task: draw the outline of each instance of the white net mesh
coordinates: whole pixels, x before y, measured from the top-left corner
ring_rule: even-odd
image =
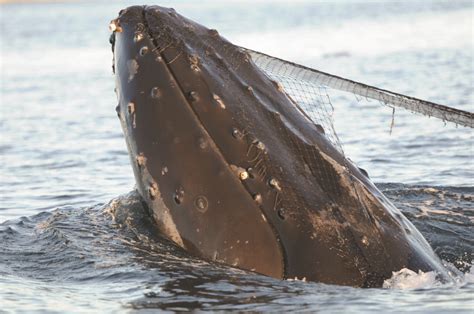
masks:
[[[444,121],[471,128],[474,126],[474,114],[469,112],[407,96],[357,82],[323,72],[248,49],[241,48],[250,55],[254,63],[272,79],[278,82],[285,91],[313,122],[322,126],[326,133],[327,138],[342,152],[341,144],[334,129],[332,115],[334,109],[329,95],[337,91],[347,92],[364,98],[377,100],[381,105],[385,105],[393,108],[400,107],[426,116],[438,118]]]

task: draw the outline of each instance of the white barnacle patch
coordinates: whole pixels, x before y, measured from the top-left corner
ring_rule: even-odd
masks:
[[[370,245],[369,244],[369,242],[367,236],[364,235],[362,238],[361,242],[366,246]]]
[[[146,162],[147,158],[143,155],[145,154],[141,153],[136,156],[136,160],[137,164],[140,168],[145,166],[146,164]]]
[[[191,69],[195,72],[199,72],[200,71],[199,64],[199,57],[197,55],[193,54],[189,56],[189,61],[191,65],[190,64]]]
[[[139,32],[136,32],[134,35],[134,42],[138,43],[139,42],[142,40],[143,40],[144,36],[143,33]]]
[[[281,187],[279,181],[277,179],[273,178],[272,177],[269,181],[269,185],[274,188],[278,190],[279,191],[281,191]]]
[[[264,151],[265,149],[265,145],[260,141],[256,141],[255,144],[258,149]]]
[[[213,98],[222,109],[225,109],[226,107],[224,103],[220,97],[218,95],[214,94],[213,93]]]
[[[165,165],[165,167],[163,167],[161,173],[163,176],[167,173],[168,173],[168,169]]]
[[[147,54],[149,50],[150,49],[146,46],[143,46],[139,51],[140,56],[143,56]]]
[[[149,187],[148,192],[149,190],[149,195],[151,200],[154,200],[158,194],[159,193],[157,184],[155,183],[157,182],[152,182]]]
[[[135,59],[132,59],[127,61],[127,67],[129,75],[128,80],[129,82],[133,80],[134,76],[137,74],[139,66],[138,63]]]
[[[283,85],[279,82],[277,82],[277,87],[278,91],[282,92],[282,94],[285,90]]]
[[[117,19],[112,20],[109,24],[109,30],[113,32],[121,32],[122,30],[122,29],[119,24],[119,20]]]
[[[232,171],[237,174],[238,178],[243,181],[249,178],[249,174],[244,168],[233,165],[230,165]]]
[[[247,171],[243,170],[245,171],[241,171],[239,174],[239,178],[242,180],[244,180],[248,179],[249,176]]]

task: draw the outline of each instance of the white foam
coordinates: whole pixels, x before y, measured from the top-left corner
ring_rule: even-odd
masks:
[[[409,289],[413,289],[428,288],[438,286],[442,283],[436,278],[437,274],[433,271],[429,272],[422,272],[421,269],[418,273],[406,268],[404,268],[399,271],[392,273],[392,277],[384,281],[383,288],[392,289],[400,289],[404,290]]]
[[[471,265],[470,269],[469,270],[464,276],[464,282],[467,283],[474,283],[474,265]]]

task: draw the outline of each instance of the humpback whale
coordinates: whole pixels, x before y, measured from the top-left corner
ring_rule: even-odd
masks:
[[[248,52],[224,39],[218,33],[180,15],[175,10],[156,6],[133,6],[121,11],[116,19],[111,22],[113,63],[118,101],[117,112],[121,122],[138,190],[161,232],[185,250],[202,258],[277,278],[299,278],[323,283],[364,287],[378,287],[396,271],[406,268],[416,271],[436,271],[440,277],[449,278],[448,273],[421,234],[377,188],[364,173],[327,139],[325,128],[313,122],[281,86],[255,65]]]

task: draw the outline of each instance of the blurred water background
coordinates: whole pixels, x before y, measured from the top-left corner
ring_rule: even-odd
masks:
[[[469,129],[396,110],[391,135],[392,109],[350,95],[335,95],[333,100],[335,126],[347,156],[369,172],[370,177],[421,231],[441,258],[464,272],[455,284],[441,284],[430,274],[395,278],[390,289],[359,289],[293,281],[281,281],[202,261],[186,254],[159,236],[145,214],[134,188],[134,181],[125,144],[116,114],[108,24],[122,8],[136,3],[128,1],[71,2],[0,4],[1,39],[0,189],[0,311],[100,312],[192,309],[211,310],[255,310],[278,311],[301,310],[329,312],[405,311],[438,312],[446,310],[473,313],[474,282],[471,268],[474,249],[474,163],[473,132]],[[232,42],[338,75],[420,98],[473,112],[474,60],[473,20],[474,10],[472,1],[204,1],[168,1],[139,3],[174,7],[178,12],[218,31]]]

